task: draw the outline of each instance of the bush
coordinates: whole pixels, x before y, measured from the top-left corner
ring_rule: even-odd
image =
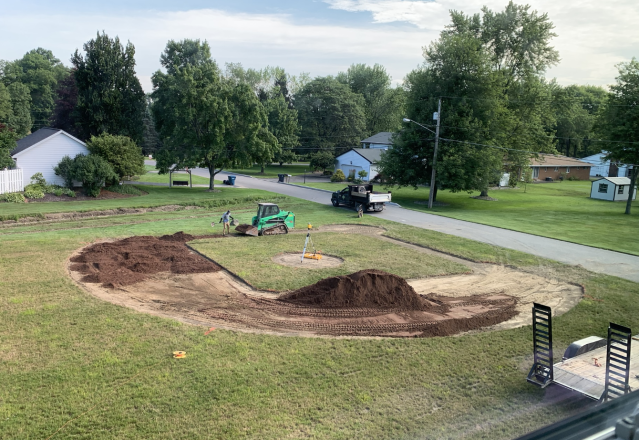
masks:
[[[580,181],[580,179],[576,176],[572,175],[567,178],[568,181]]]
[[[363,180],[359,178],[354,178],[352,181],[352,183],[357,184],[362,184],[363,182]]]
[[[44,198],[44,192],[38,188],[36,187],[31,187],[33,188],[26,189],[24,192],[24,197],[28,198],[29,199],[39,199]]]
[[[65,194],[69,197],[75,198],[76,196],[76,195],[75,191],[71,190],[72,189],[68,189],[63,193]]]
[[[84,192],[89,196],[96,197],[100,194],[100,189],[107,182],[117,181],[118,176],[114,171],[112,167],[106,160],[99,156],[91,154],[87,156],[80,154],[74,158],[74,178],[82,182]]]
[[[108,162],[117,176],[116,180],[121,180],[125,177],[145,174],[144,158],[142,153],[142,149],[131,139],[125,136],[118,136],[104,133],[99,136],[92,136],[87,143],[87,147],[91,154],[99,156]]]
[[[368,176],[368,172],[364,170],[361,170],[358,172],[359,180],[363,180],[364,178]]]
[[[333,175],[331,177],[331,182],[342,182],[347,179],[346,178],[342,170],[341,169],[337,169]]]
[[[33,175],[30,180],[31,184],[26,187],[38,188],[42,191],[44,192],[47,187],[48,186],[44,177],[42,173],[38,172]]]
[[[25,203],[26,201],[24,195],[20,193],[10,193],[5,195],[4,199],[8,202],[13,203]]]
[[[136,187],[132,185],[113,185],[106,188],[105,189],[109,191],[114,192],[121,194],[135,195],[138,196],[142,195],[142,192]]]
[[[333,172],[329,170],[324,170],[323,173],[324,176],[332,176]]]
[[[53,190],[53,194],[58,197],[62,197],[61,196],[66,193],[65,192],[63,189],[59,188]]]
[[[311,156],[310,162],[310,166],[312,170],[316,171],[317,170],[325,170],[330,167],[332,167],[335,161],[333,153],[329,151],[319,151]]]
[[[54,172],[57,176],[61,177],[64,181],[65,187],[72,188],[74,179],[75,171],[75,162],[68,155],[63,157],[56,167],[54,167]]]

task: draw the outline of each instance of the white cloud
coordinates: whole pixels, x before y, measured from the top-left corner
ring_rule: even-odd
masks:
[[[548,13],[550,19],[555,25],[558,37],[552,41],[562,57],[561,63],[549,71],[547,76],[551,77],[556,76],[560,83],[586,83],[602,85],[612,83],[616,74],[615,64],[629,59],[633,56],[639,57],[639,33],[636,28],[639,17],[639,11],[634,0],[618,0],[614,2],[606,2],[591,0],[571,1],[561,0],[531,0],[517,2],[531,5],[531,9]],[[439,32],[449,21],[449,10],[457,10],[469,14],[478,13],[484,5],[495,11],[503,10],[507,3],[503,0],[437,0],[433,1],[397,0],[324,0],[331,8],[354,12],[371,12],[374,23],[408,22],[420,29]],[[438,35],[431,35],[432,40]]]
[[[352,12],[371,13],[373,22],[369,26],[351,27],[344,25],[298,23],[292,15],[234,13],[210,9],[175,12],[141,11],[124,15],[91,15],[67,11],[57,16],[36,13],[5,13],[0,16],[0,59],[16,59],[32,48],[43,47],[50,49],[67,63],[71,53],[102,30],[134,43],[136,49],[137,71],[146,91],[150,91],[150,76],[159,66],[159,57],[169,39],[199,38],[209,40],[214,58],[219,62],[241,62],[246,67],[260,68],[269,65],[280,65],[292,73],[310,72],[312,76],[334,74],[345,69],[352,63],[382,63],[397,82],[422,62],[422,47],[434,40],[449,21],[448,9],[457,9],[469,13],[478,12],[484,3],[494,10],[503,10],[506,0],[439,0],[430,2],[389,0],[325,0],[331,8]],[[639,45],[639,33],[634,31],[639,13],[629,0],[619,0],[613,4],[604,4],[590,0],[577,1],[539,0],[531,2],[534,9],[548,12],[559,36],[554,42],[562,58],[562,63],[548,73],[563,83],[609,84],[615,80],[615,63],[629,59]],[[400,22],[399,26],[384,23]]]

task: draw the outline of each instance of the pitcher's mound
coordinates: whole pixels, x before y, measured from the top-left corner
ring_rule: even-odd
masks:
[[[272,258],[274,262],[285,266],[309,269],[319,269],[337,267],[343,264],[344,262],[341,258],[328,255],[322,255],[322,259],[318,260],[305,258],[301,260],[301,253],[286,253],[277,255]]]

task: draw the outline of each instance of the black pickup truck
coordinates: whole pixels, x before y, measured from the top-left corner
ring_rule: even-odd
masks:
[[[369,184],[359,184],[357,185],[350,185],[342,190],[333,193],[331,199],[333,206],[337,207],[343,205],[352,207],[358,212],[361,206],[363,211],[373,210],[380,213],[384,208],[386,203],[391,201],[391,192],[377,192],[373,191],[373,185]]]

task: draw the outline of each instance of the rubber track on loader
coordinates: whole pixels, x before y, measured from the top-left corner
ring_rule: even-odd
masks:
[[[272,235],[287,234],[288,232],[288,227],[284,224],[280,225],[274,226],[273,227],[265,228],[262,231],[262,235]]]

